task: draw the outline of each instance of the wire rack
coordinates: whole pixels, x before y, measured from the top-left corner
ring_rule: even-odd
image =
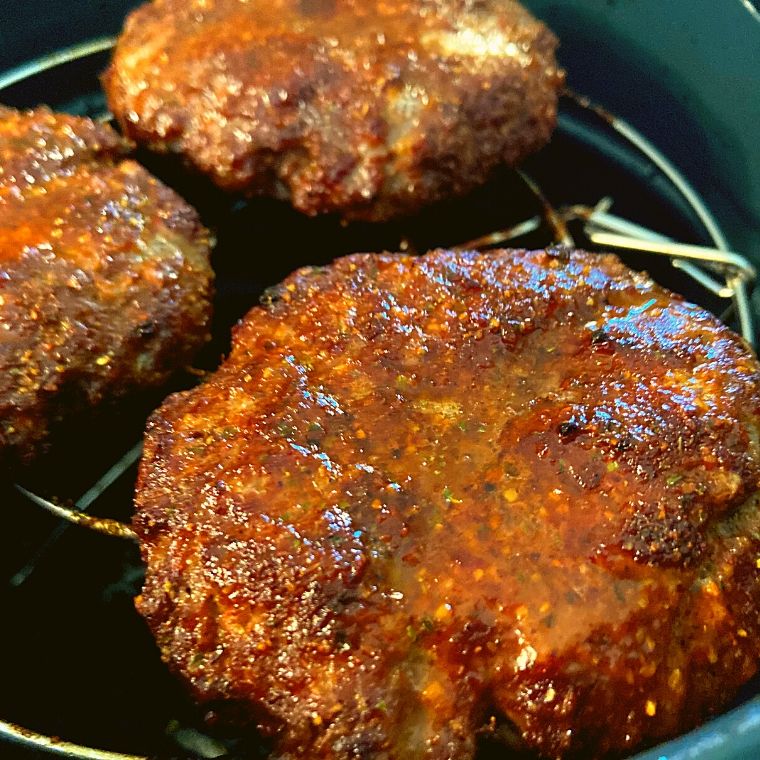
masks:
[[[681,270],[700,288],[726,304],[720,319],[735,327],[750,345],[755,345],[755,332],[749,297],[757,277],[756,269],[746,257],[732,250],[716,221],[698,194],[681,173],[653,144],[626,122],[604,111],[584,98],[568,92],[564,94],[581,107],[601,116],[615,132],[662,172],[700,221],[712,242],[710,246],[684,244],[613,213],[614,201],[611,196],[601,198],[595,205],[570,205],[554,209],[539,186],[527,173],[519,172],[522,182],[539,203],[542,213],[519,221],[507,228],[452,247],[483,250],[508,243],[515,243],[528,234],[543,231],[547,245],[576,245],[570,229],[579,225],[586,240],[600,249],[644,252],[667,258],[673,268]],[[136,541],[135,532],[127,524],[114,520],[94,517],[87,512],[106,491],[127,473],[141,457],[142,445],[137,442],[70,506],[46,499],[18,482],[15,487],[27,500],[62,519],[57,527],[37,549],[33,557],[11,578],[10,585],[19,586],[27,580],[39,559],[61,535],[67,524],[79,525],[112,537]],[[148,760],[144,756],[118,753],[81,746],[0,720],[0,736],[35,750],[62,757],[95,760]],[[115,44],[115,38],[103,37],[43,57],[0,76],[0,92],[41,73],[110,49]],[[202,757],[223,757],[224,749],[216,745],[200,742],[194,748]],[[99,119],[109,121],[111,115],[103,112]]]

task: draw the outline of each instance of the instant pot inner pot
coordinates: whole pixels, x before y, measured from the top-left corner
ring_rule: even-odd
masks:
[[[0,598],[4,623],[0,628],[0,649],[5,655],[0,691],[0,718],[81,745],[153,757],[192,757],[192,747],[203,756],[266,756],[267,747],[255,738],[212,729],[209,740],[201,715],[161,663],[155,644],[132,604],[141,586],[142,570],[137,548],[131,542],[108,538],[62,523],[30,503],[11,485],[3,486],[0,540]],[[139,156],[152,170],[192,201],[219,237],[213,261],[218,276],[213,341],[197,362],[200,369],[212,370],[229,347],[230,327],[256,303],[261,292],[301,265],[325,263],[350,252],[403,249],[422,252],[436,246],[450,247],[528,222],[522,229],[535,228],[506,243],[516,247],[546,247],[561,232],[547,223],[547,205],[556,211],[575,205],[594,207],[605,198],[611,213],[684,243],[715,245],[697,209],[665,173],[637,147],[613,129],[607,118],[564,96],[557,133],[548,147],[525,163],[524,174],[541,190],[538,196],[518,173],[504,172],[469,197],[433,208],[414,219],[381,226],[360,224],[344,225],[332,218],[308,219],[275,201],[230,199],[163,158]],[[94,422],[81,421],[50,456],[17,479],[23,486],[47,498],[75,502],[112,467],[111,482],[100,495],[89,494],[92,513],[129,521],[135,468],[118,461],[139,442],[146,417],[162,396],[153,394]],[[71,112],[103,117],[106,111],[97,78],[108,58],[108,43],[96,43],[55,61],[44,72],[30,66],[13,84],[6,79],[0,99],[11,106],[30,107],[42,102]],[[731,321],[729,302],[713,294],[665,258],[636,252],[621,255],[629,266],[648,270],[659,282]],[[3,746],[2,757],[32,757],[43,751]],[[569,222],[567,232],[580,245],[588,245],[581,222]],[[178,379],[169,391],[198,381],[192,373]],[[504,750],[484,747],[482,757],[505,757]],[[756,692],[756,685],[749,685],[742,699]]]

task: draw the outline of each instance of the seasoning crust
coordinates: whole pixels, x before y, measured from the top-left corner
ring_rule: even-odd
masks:
[[[30,462],[43,451],[57,425],[108,401],[164,382],[172,371],[182,366],[206,340],[212,276],[208,261],[210,240],[194,209],[125,155],[130,145],[109,127],[83,118],[54,113],[44,108],[23,112],[0,106],[0,466]]]
[[[758,510],[760,366],[746,344],[711,315],[623,266],[617,257],[559,250],[350,256],[322,269],[302,268],[268,294],[237,327],[231,356],[204,385],[171,398],[151,418],[139,480],[135,521],[148,571],[138,606],[155,635],[164,658],[201,702],[234,706],[235,715],[274,737],[276,758],[466,759],[474,756],[479,732],[503,738],[509,726],[523,745],[544,758],[614,758],[683,731],[724,706],[757,669],[760,637],[760,514]]]
[[[439,199],[460,195],[483,182],[499,164],[514,165],[547,142],[555,126],[558,91],[565,79],[555,60],[556,39],[550,31],[513,0],[154,0],[130,14],[104,81],[110,107],[128,136],[159,151],[176,152],[225,190],[287,199],[306,214],[333,212],[348,218],[378,220],[409,214]]]

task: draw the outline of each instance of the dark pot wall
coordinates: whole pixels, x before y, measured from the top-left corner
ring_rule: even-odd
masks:
[[[760,260],[760,138],[760,15],[747,0],[524,0],[525,4],[552,27],[562,40],[560,56],[568,71],[570,86],[594,99],[633,124],[672,159],[714,209],[732,244],[739,250]]]
[[[139,0],[0,0],[0,71],[52,51],[93,37],[117,33],[128,10],[140,4]]]

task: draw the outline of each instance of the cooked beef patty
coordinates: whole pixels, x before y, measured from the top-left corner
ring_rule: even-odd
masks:
[[[184,364],[206,339],[212,275],[208,264],[209,238],[192,208],[133,161],[121,159],[129,146],[111,128],[80,117],[55,114],[44,108],[24,113],[0,106],[0,465],[29,461],[42,451],[56,425],[107,401],[165,381],[171,372]]]
[[[139,7],[128,19],[105,80],[110,106],[127,135],[157,150],[176,152],[224,189],[287,199],[305,213],[336,212],[346,217],[379,220],[410,213],[437,200],[462,194],[485,180],[499,164],[515,164],[547,142],[555,124],[558,90],[564,78],[555,61],[556,37],[516,2],[501,0],[219,0],[213,1],[157,0]]]
[[[354,255],[323,269],[302,268],[269,294],[236,329],[232,353],[208,383],[170,398],[151,420],[138,484],[136,526],[148,568],[139,603],[166,660],[201,702],[225,701],[275,739],[277,758],[467,759],[475,754],[477,732],[511,725],[524,745],[547,759],[614,757],[686,730],[722,707],[756,671],[760,649],[760,447],[760,365],[746,344],[709,314],[623,266],[616,256],[560,251],[434,252],[424,256]]]

